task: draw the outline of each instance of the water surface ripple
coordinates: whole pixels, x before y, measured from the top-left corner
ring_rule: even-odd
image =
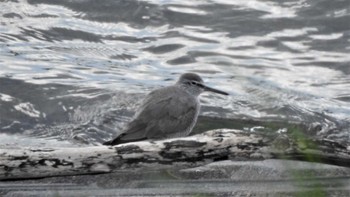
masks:
[[[312,134],[349,143],[350,90],[350,2],[342,0],[290,0],[281,2],[276,0],[247,0],[243,1],[215,0],[182,1],[178,0],[146,0],[130,1],[108,0],[103,1],[93,0],[76,1],[64,0],[11,0],[1,1],[0,16],[0,124],[1,144],[25,143],[45,143],[71,146],[82,143],[98,144],[116,134],[131,117],[138,103],[146,93],[153,89],[173,83],[182,72],[198,72],[210,85],[231,93],[229,97],[205,94],[201,98],[203,105],[201,116],[225,119],[233,125],[238,121],[248,119],[263,121],[284,121],[303,124],[318,129]],[[19,136],[28,136],[20,141]]]

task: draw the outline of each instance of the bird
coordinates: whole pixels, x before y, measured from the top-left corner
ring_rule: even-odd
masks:
[[[223,91],[206,86],[202,78],[198,74],[192,73],[184,73],[179,78],[175,84],[154,90],[149,93],[138,108],[135,114],[131,120],[122,131],[120,135],[109,141],[102,144],[105,145],[116,145],[124,143],[148,140],[156,140],[188,136],[191,132],[197,121],[200,109],[199,95],[205,91],[225,95],[230,95]]]

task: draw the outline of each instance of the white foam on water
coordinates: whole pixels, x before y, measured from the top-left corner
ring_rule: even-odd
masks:
[[[40,111],[36,110],[34,107],[34,105],[28,102],[24,103],[21,103],[17,105],[14,106],[15,109],[31,117],[39,118],[40,116]]]
[[[15,99],[11,96],[6,94],[0,93],[0,101],[9,102],[13,101]]]

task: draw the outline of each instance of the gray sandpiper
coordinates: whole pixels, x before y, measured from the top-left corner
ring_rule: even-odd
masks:
[[[196,123],[200,109],[200,104],[198,96],[205,91],[207,91],[224,95],[228,95],[228,93],[204,85],[202,78],[198,75],[193,73],[186,73],[181,75],[177,82],[173,85],[157,89],[148,94],[136,112],[133,118],[126,126],[122,133],[112,140],[105,142],[104,145],[115,145],[123,143],[152,139],[162,139],[179,137],[183,137],[189,135]]]

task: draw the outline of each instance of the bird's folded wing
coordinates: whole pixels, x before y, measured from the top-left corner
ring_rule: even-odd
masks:
[[[159,89],[149,94],[136,114],[133,120],[129,123],[127,128],[124,133],[124,136],[120,136],[124,140],[134,140],[147,138],[150,139],[158,139],[178,136],[186,131],[193,123],[195,121],[198,105],[195,97],[189,96],[187,92],[178,88],[171,89],[167,88],[168,89]]]

